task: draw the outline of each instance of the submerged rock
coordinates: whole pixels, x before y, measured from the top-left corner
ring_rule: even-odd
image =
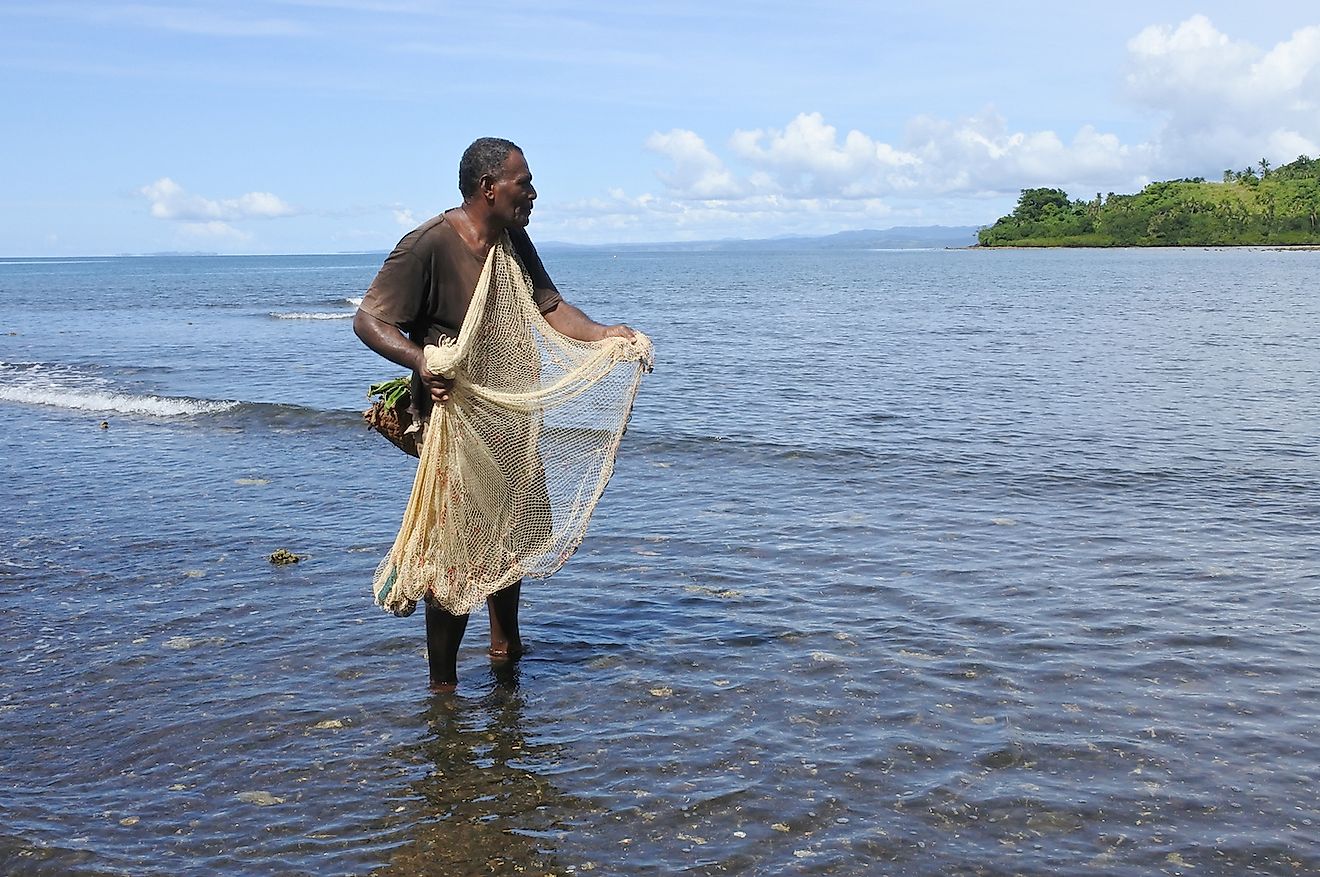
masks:
[[[269,562],[275,565],[285,565],[297,563],[302,559],[299,555],[294,554],[286,549],[281,548],[269,555]]]

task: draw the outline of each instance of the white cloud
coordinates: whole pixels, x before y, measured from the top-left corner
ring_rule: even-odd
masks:
[[[836,194],[845,198],[870,196],[904,187],[903,174],[921,161],[917,156],[873,139],[859,131],[850,131],[839,144],[836,129],[826,123],[819,113],[802,113],[795,118],[782,130],[735,131],[729,143],[734,153],[762,170],[756,181],[759,188],[777,187],[783,190],[808,194]]]
[[[679,239],[707,239],[731,237],[765,237],[767,227],[778,233],[816,234],[846,227],[872,227],[894,225],[894,210],[878,199],[797,198],[773,194],[761,194],[733,199],[688,199],[648,193],[633,197],[614,189],[607,197],[586,199],[561,206],[539,220],[538,237],[568,236],[578,240],[617,241],[637,240],[637,233],[655,225],[658,219],[668,234]]]
[[[653,133],[645,143],[648,149],[666,156],[672,163],[671,169],[660,173],[661,178],[671,189],[683,197],[702,198],[736,198],[743,194],[744,187],[738,183],[722,162],[694,132],[676,129],[667,133]]]
[[[656,149],[674,160],[674,169],[659,174],[671,198],[693,200],[762,201],[772,195],[791,205],[814,201],[866,201],[881,198],[923,198],[954,193],[970,196],[1016,192],[1024,186],[1111,183],[1134,183],[1146,168],[1145,150],[1123,146],[1116,137],[1085,126],[1066,143],[1053,131],[1013,132],[999,115],[991,111],[952,122],[923,116],[910,122],[902,145],[881,142],[856,129],[842,135],[818,113],[801,113],[782,129],[734,131],[729,150],[749,168],[744,178],[737,179],[694,131],[676,131],[651,137],[650,146],[662,137],[667,149]]]
[[[1277,162],[1320,151],[1320,26],[1304,27],[1267,51],[1219,32],[1207,17],[1196,15],[1174,27],[1156,26],[1146,27],[1128,43],[1129,60],[1125,83],[1129,97],[1165,117],[1155,140],[1160,152],[1160,170],[1173,173],[1191,163],[1208,167],[1242,166],[1263,155]]]
[[[779,233],[820,234],[848,228],[941,224],[982,224],[1004,210],[1022,187],[1045,185],[1092,193],[1108,185],[1113,191],[1143,185],[1150,158],[1148,146],[1125,147],[1116,136],[1085,126],[1066,141],[1051,131],[1013,132],[999,114],[989,111],[953,122],[924,116],[911,121],[900,144],[887,143],[856,130],[841,133],[818,113],[800,113],[781,129],[737,130],[730,136],[728,164],[696,132],[682,129],[651,135],[646,146],[670,160],[670,167],[658,172],[662,192],[631,195],[615,188],[607,196],[572,203],[543,219],[545,232],[585,239],[628,240],[630,233],[659,225],[678,238],[761,237],[770,228]]]
[[[1015,193],[1022,188],[1034,186],[1056,186],[1066,188],[1122,187],[1140,184],[1149,168],[1151,150],[1146,145],[1124,146],[1114,134],[1100,132],[1090,125],[1083,126],[1067,142],[1054,131],[1012,131],[1003,117],[989,109],[977,115],[952,122],[926,117],[913,120],[906,129],[906,148],[920,160],[904,174],[900,191],[910,195]]]
[[[411,209],[395,207],[391,208],[395,222],[401,229],[410,230],[420,225]]]
[[[196,222],[227,221],[260,218],[276,218],[294,215],[296,211],[274,194],[263,192],[251,192],[231,199],[215,200],[189,193],[169,177],[164,177],[138,190],[150,203],[151,216],[160,219]]]

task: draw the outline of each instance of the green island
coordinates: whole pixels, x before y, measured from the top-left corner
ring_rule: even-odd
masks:
[[[1266,159],[1241,171],[1226,170],[1220,183],[1194,178],[1149,183],[1136,195],[1098,194],[1094,200],[1070,200],[1066,192],[1056,188],[1024,189],[1014,210],[978,232],[979,244],[984,247],[1249,246],[1293,246],[1320,245],[1320,160],[1304,156],[1274,169]]]

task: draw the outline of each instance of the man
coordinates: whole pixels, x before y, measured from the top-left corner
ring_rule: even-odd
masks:
[[[388,360],[413,370],[413,417],[425,425],[434,406],[448,403],[452,382],[426,369],[423,346],[457,336],[490,248],[506,233],[532,280],[534,300],[548,323],[559,333],[586,342],[612,337],[633,337],[633,330],[622,324],[607,326],[596,322],[560,296],[525,231],[537,195],[525,157],[515,143],[497,138],[480,138],[466,149],[459,164],[459,189],[464,201],[408,233],[390,254],[368,290],[354,318],[354,332],[368,347]],[[427,600],[425,613],[431,689],[451,692],[457,685],[456,659],[469,616],[452,614]],[[487,598],[490,627],[490,656],[495,661],[516,661],[524,651],[517,620],[521,581]]]

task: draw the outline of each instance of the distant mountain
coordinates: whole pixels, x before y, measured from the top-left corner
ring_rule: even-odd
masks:
[[[922,226],[918,227],[898,227],[882,230],[865,230],[840,232],[826,237],[811,239],[818,248],[869,249],[898,249],[956,247],[970,246],[976,243],[977,227]]]
[[[825,236],[787,236],[765,239],[729,239],[706,241],[582,245],[553,242],[537,243],[538,249],[545,251],[560,250],[592,250],[607,249],[617,252],[658,252],[753,251],[903,249],[966,247],[976,244],[977,226],[920,226],[916,227],[898,227],[880,230],[858,230],[841,232]]]
[[[133,258],[140,257],[163,258],[185,257],[216,256],[221,254],[215,251],[187,250],[173,250],[171,251],[158,251],[138,253],[123,253],[115,254],[119,257],[124,257]]]

